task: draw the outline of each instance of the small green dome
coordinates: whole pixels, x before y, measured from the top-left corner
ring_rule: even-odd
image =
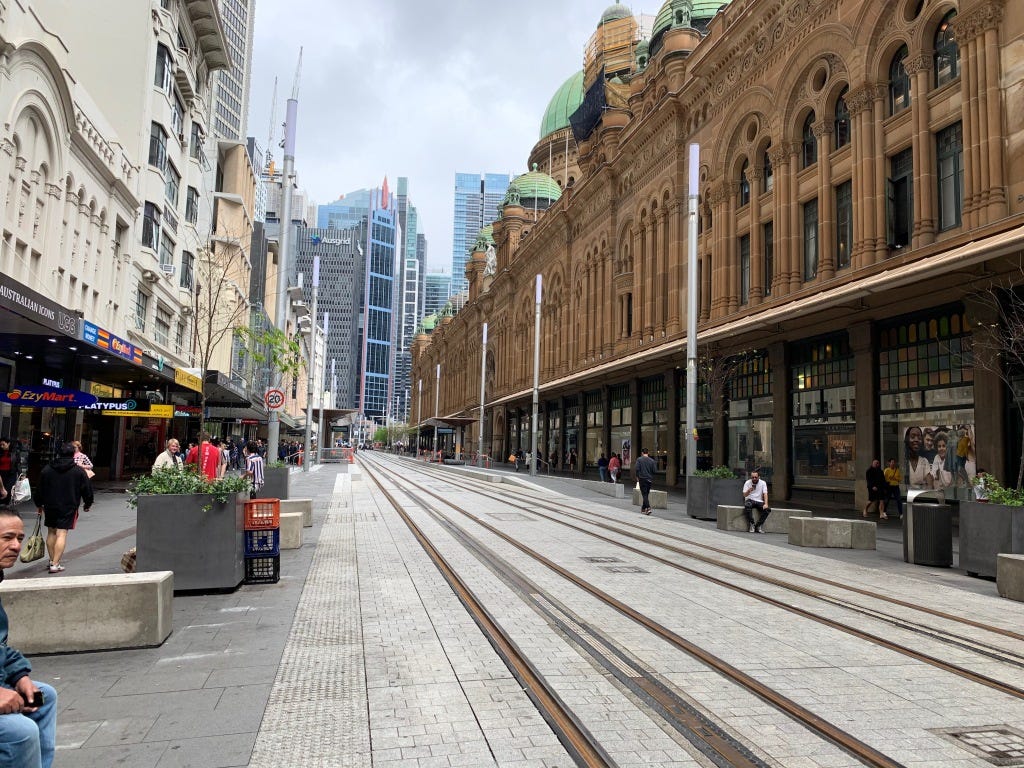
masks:
[[[560,130],[569,126],[569,117],[581,106],[584,96],[584,74],[582,69],[564,82],[551,99],[543,117],[540,130],[540,138],[542,139]]]
[[[479,230],[475,243],[473,247],[473,251],[486,251],[487,247],[495,244],[493,237],[493,224],[489,224]]]
[[[540,201],[545,200],[554,202],[561,198],[562,191],[556,181],[549,175],[539,171],[536,162],[531,171],[514,178],[510,185],[518,194],[519,201],[536,200]]]
[[[631,17],[632,13],[628,7],[620,3],[615,3],[607,8],[602,15],[600,23],[602,24],[621,19]]]
[[[435,313],[424,317],[420,322],[420,326],[418,332],[420,334],[430,334],[436,327],[438,323],[438,315]]]
[[[720,9],[728,5],[730,0],[693,0],[692,5],[692,15],[693,19],[708,21],[714,17]]]

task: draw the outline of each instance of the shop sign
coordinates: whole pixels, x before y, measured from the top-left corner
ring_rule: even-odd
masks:
[[[99,398],[108,399],[115,397],[115,391],[113,387],[93,382],[84,382],[88,384],[87,389],[91,394],[95,395]]]
[[[260,421],[256,419],[239,419],[237,423],[244,425],[256,425],[260,424]]]
[[[201,378],[183,369],[175,369],[175,382],[182,386],[202,394],[203,390],[203,382]]]
[[[82,410],[119,411],[130,411],[135,412],[151,410],[151,404],[149,400],[138,400],[134,398],[104,398],[89,406],[83,406]]]
[[[174,418],[199,418],[203,410],[198,406],[194,406],[176,405],[174,408]]]
[[[74,408],[92,405],[98,400],[94,395],[82,391],[43,386],[20,386],[5,392],[0,392],[0,401],[21,406],[46,408],[53,407],[69,407]]]
[[[41,383],[45,386],[56,388],[62,388],[62,382],[58,380],[50,379],[46,377],[42,377]]]
[[[79,338],[79,316],[71,313],[4,274],[0,274],[0,306],[39,323],[51,329],[75,338]]]
[[[83,327],[83,339],[87,342],[106,350],[134,363],[141,365],[143,361],[143,350],[104,329],[97,326],[85,320]]]
[[[106,410],[101,412],[106,416],[133,417],[137,416],[145,418],[166,419],[171,419],[174,415],[174,406],[165,404],[151,404],[147,411]]]

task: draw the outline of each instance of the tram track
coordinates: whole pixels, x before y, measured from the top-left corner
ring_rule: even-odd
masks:
[[[1024,634],[874,591],[851,585],[669,533],[658,532],[658,539],[650,538],[650,528],[628,522],[591,510],[538,498],[534,504],[526,505],[514,494],[494,489],[493,484],[470,479],[477,492],[487,497],[505,502],[516,508],[534,513],[540,508],[563,515],[568,514],[578,521],[742,576],[842,608],[961,649],[1019,668],[1024,670],[1024,655],[987,642],[916,621],[768,575],[764,571],[769,570],[842,591],[866,597],[897,609],[906,609],[1009,639],[1024,642]],[[738,566],[704,554],[672,545],[666,542],[673,542],[719,555],[751,565],[755,570]],[[417,466],[420,473],[450,480],[450,476],[443,473],[434,475]]]
[[[864,765],[891,768],[902,765],[846,731],[712,653],[676,633],[460,506],[379,462],[361,457],[361,462],[373,480],[435,562],[444,561],[442,556],[384,485],[383,479],[392,483],[432,515],[446,520],[446,530],[459,529],[425,495],[453,510],[606,605],[649,631],[662,640],[705,665],[849,754]],[[736,751],[736,745],[703,722],[685,721],[690,714],[671,691],[652,678],[644,677],[638,686],[661,716],[676,724],[680,730],[699,734],[710,750],[726,761],[715,765],[736,766],[763,765],[758,759]],[[467,607],[478,602],[451,567],[447,564],[441,569]],[[549,598],[535,599],[536,607],[552,618],[564,611],[553,604]],[[501,631],[492,620],[482,623],[477,619],[487,634]],[[559,715],[548,718],[550,722],[561,724],[574,718]],[[562,735],[557,731],[565,744],[575,747],[577,737]],[[616,666],[637,672],[620,656]],[[514,645],[507,638],[494,646],[501,649]],[[461,533],[456,537],[465,545],[468,534]],[[483,545],[474,544],[470,547],[479,553]],[[591,639],[596,635],[591,630],[583,633]],[[586,762],[575,757],[581,765],[602,764]],[[512,667],[518,676],[518,667]]]

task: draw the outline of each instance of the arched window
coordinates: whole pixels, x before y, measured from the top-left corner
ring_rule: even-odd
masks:
[[[954,38],[951,23],[956,16],[956,11],[952,10],[942,20],[936,32],[934,42],[934,63],[935,83],[936,87],[941,86],[959,77],[960,63],[960,53],[959,48]]]
[[[890,114],[894,115],[910,106],[911,96],[911,82],[905,68],[905,61],[908,56],[908,48],[904,45],[897,51],[892,60],[889,69],[889,98]]]
[[[834,126],[834,133],[835,149],[841,148],[849,143],[850,139],[850,117],[848,107],[845,99],[849,89],[844,88],[837,99],[835,107]]]
[[[772,163],[769,155],[771,146],[769,145],[764,148],[763,157],[763,165],[762,192],[766,193],[772,191],[774,184]]]
[[[817,140],[813,131],[813,127],[815,120],[814,112],[810,112],[807,116],[804,122],[802,132],[802,167],[806,168],[817,162]]]
[[[747,176],[749,165],[748,161],[744,159],[739,175],[739,206],[742,207],[749,204],[750,200],[750,185]]]

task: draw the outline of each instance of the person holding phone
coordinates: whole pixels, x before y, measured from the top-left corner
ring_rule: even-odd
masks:
[[[8,645],[8,617],[0,601],[0,765],[16,768],[52,768],[55,749],[57,692],[45,683],[35,682],[30,678],[31,666],[23,654]],[[3,578],[3,572],[17,561],[25,534],[21,516],[14,510],[3,508],[0,512],[0,582]]]

